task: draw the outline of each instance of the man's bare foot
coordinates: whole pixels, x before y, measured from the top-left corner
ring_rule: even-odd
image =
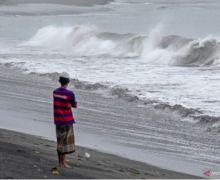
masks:
[[[66,162],[62,162],[64,163],[60,163],[59,166],[62,167],[67,168],[71,168],[71,166]]]
[[[68,159],[66,159],[65,162],[68,163],[71,161]]]
[[[65,161],[64,160],[63,165],[65,168],[71,168],[71,166]]]

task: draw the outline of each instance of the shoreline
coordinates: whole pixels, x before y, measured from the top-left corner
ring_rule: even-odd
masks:
[[[138,179],[145,178],[172,178],[193,179],[198,177],[175,172],[162,169],[139,162],[130,160],[113,155],[99,152],[91,149],[77,146],[77,151],[72,155],[67,155],[71,162],[71,169],[59,168],[59,175],[53,175],[51,168],[55,167],[57,163],[56,147],[56,143],[36,136],[0,129],[0,158],[1,162],[0,174],[0,178],[42,178],[40,179],[46,178],[50,179],[57,178],[76,178],[80,179],[91,178],[103,178],[107,179],[112,178],[116,179],[119,178],[123,179],[126,178]],[[90,158],[85,157],[85,153],[90,153]]]
[[[150,164],[154,167],[161,167],[155,169],[169,169],[168,172],[175,172],[180,176],[177,178],[183,178],[182,174],[193,174],[199,177],[203,177],[203,172],[206,166],[198,163],[187,161],[187,159],[178,159],[174,160],[169,156],[163,156],[158,152],[152,153],[150,148],[144,150],[137,147],[133,147],[128,144],[120,142],[120,138],[118,135],[112,136],[111,131],[110,131],[104,127],[108,125],[102,120],[105,120],[107,124],[113,120],[115,121],[122,127],[123,117],[122,115],[127,112],[119,112],[124,109],[114,109],[115,104],[126,109],[133,108],[132,105],[137,106],[134,102],[128,105],[124,100],[120,99],[105,98],[92,91],[88,91],[75,89],[76,90],[77,98],[80,102],[80,107],[74,112],[77,119],[75,126],[76,141],[76,145],[82,147],[86,147],[90,149],[96,149],[97,152],[105,152],[109,154],[115,154],[122,157],[136,161],[143,164]],[[0,113],[7,121],[1,119],[1,129],[9,129],[17,132],[21,132],[38,136],[42,136],[46,139],[55,140],[55,133],[52,118],[52,101],[51,92],[58,84],[53,81],[48,77],[43,77],[32,74],[25,74],[18,70],[13,70],[0,64],[0,93]],[[170,115],[168,114],[154,114],[151,109],[144,111],[151,116],[162,117]],[[104,131],[100,128],[100,122],[104,123],[103,125]],[[139,107],[131,110],[141,112]],[[97,122],[98,118],[102,121]],[[112,142],[113,138],[116,142]],[[118,121],[120,118],[121,122]]]

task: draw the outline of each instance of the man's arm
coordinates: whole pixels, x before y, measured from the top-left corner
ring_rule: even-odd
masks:
[[[71,105],[73,108],[77,108],[77,103],[76,98],[74,93],[72,93],[71,98]]]

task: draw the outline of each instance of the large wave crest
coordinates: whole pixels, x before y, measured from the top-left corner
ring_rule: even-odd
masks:
[[[93,26],[78,25],[72,26],[58,26],[50,25],[39,29],[33,37],[21,45],[30,46],[36,46],[65,51],[65,52],[73,54],[77,56],[103,56],[123,58],[137,58],[151,64],[161,64],[181,66],[204,66],[218,63],[219,57],[220,43],[214,37],[209,37],[202,39],[192,39],[183,37],[176,35],[163,35],[163,34],[158,27],[152,29],[148,35],[128,34],[121,34],[105,32],[101,32],[97,27]]]

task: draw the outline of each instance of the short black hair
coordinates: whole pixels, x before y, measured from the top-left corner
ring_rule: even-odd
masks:
[[[70,81],[69,78],[61,77],[60,76],[59,81],[63,87],[63,85],[68,85]]]

